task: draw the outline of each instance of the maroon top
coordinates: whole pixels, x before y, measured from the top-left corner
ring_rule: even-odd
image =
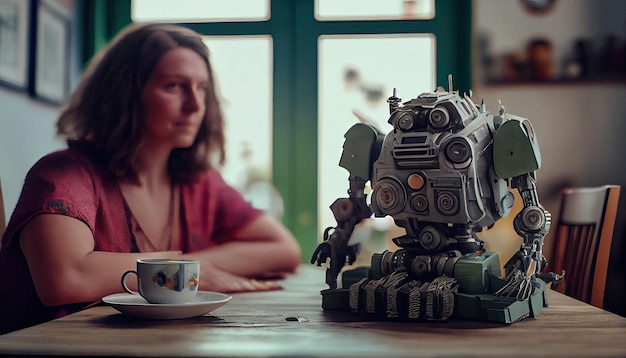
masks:
[[[67,149],[49,154],[38,161],[27,174],[20,197],[3,236],[0,252],[0,334],[60,317],[84,308],[88,303],[66,305],[54,307],[44,307],[38,297],[27,264],[20,247],[19,236],[24,225],[37,215],[47,213],[67,215],[81,220],[92,230],[96,251],[119,252],[132,252],[138,250],[130,225],[131,214],[127,208],[116,179],[105,167],[96,164],[80,151],[73,149]],[[209,169],[199,175],[192,183],[180,184],[180,247],[183,252],[192,252],[208,248],[231,239],[237,230],[260,215],[235,189],[226,184],[216,170]]]

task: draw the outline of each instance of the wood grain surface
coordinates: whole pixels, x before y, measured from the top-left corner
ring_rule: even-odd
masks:
[[[111,307],[99,306],[50,322],[0,336],[0,355],[195,357],[351,357],[526,357],[535,356],[626,357],[626,318],[619,316],[552,291],[548,295],[550,306],[543,309],[539,316],[510,325],[453,319],[442,323],[420,323],[371,321],[350,312],[326,311],[321,310],[320,290],[324,289],[324,269],[306,265],[284,282],[284,289],[279,291],[236,294],[230,302],[206,316],[181,320],[146,320],[123,315]]]

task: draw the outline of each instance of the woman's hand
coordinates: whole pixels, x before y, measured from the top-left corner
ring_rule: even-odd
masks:
[[[208,264],[205,262],[201,262],[200,289],[210,291],[214,291],[226,293],[261,291],[277,290],[282,288],[277,280],[268,280],[251,278],[238,276],[216,268],[212,265]]]

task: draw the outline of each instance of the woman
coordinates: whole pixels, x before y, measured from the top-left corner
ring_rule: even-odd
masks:
[[[125,270],[134,269],[137,258],[178,257],[201,260],[201,290],[232,292],[278,289],[278,283],[260,278],[293,271],[301,261],[300,249],[293,237],[281,224],[251,207],[239,193],[225,183],[215,168],[225,161],[223,124],[207,50],[199,35],[188,29],[171,24],[130,25],[90,65],[57,122],[58,134],[67,139],[68,149],[49,154],[34,165],[27,175],[21,195],[2,240],[0,255],[0,333],[32,325],[79,310],[109,294],[121,291],[120,278]]]

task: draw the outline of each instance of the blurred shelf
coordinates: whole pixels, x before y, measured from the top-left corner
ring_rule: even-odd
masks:
[[[521,80],[517,81],[513,80],[484,80],[482,84],[489,87],[518,86],[581,86],[604,85],[609,85],[626,86],[626,77],[622,76],[617,76],[613,78],[591,79],[558,79],[541,81],[539,80]]]

